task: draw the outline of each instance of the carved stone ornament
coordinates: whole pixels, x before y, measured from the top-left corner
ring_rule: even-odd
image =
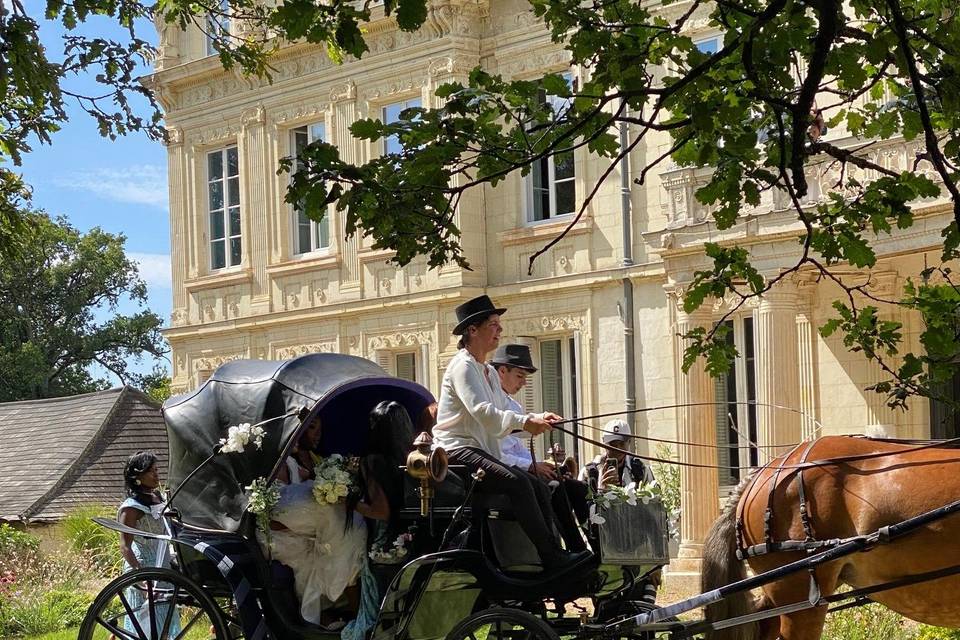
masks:
[[[513,335],[536,335],[550,333],[569,333],[575,331],[584,332],[586,325],[584,316],[579,314],[565,314],[563,315],[550,315],[513,319],[500,318],[506,334]]]
[[[449,56],[439,58],[435,58],[430,61],[428,68],[428,72],[431,77],[464,75],[465,77],[479,62],[480,60]]]
[[[563,49],[554,49],[517,56],[511,59],[501,61],[499,67],[501,74],[509,79],[514,79],[541,75],[545,73],[554,72],[569,67],[570,63],[570,53]]]
[[[325,101],[297,105],[275,113],[272,118],[274,125],[279,125],[286,126],[294,123],[316,121],[324,116],[330,104]]]
[[[241,127],[236,125],[223,125],[199,130],[188,134],[188,140],[192,146],[204,146],[212,144],[219,143],[229,140],[236,140],[241,133]]]
[[[367,342],[367,352],[372,353],[378,350],[392,350],[416,346],[433,343],[433,337],[431,332],[422,330],[416,331],[401,331],[392,333],[376,335],[368,337]]]
[[[351,79],[346,82],[335,86],[331,89],[330,96],[330,101],[334,103],[356,99],[356,85]]]
[[[230,354],[212,357],[205,357],[193,360],[193,371],[212,371],[226,363],[244,358],[246,354],[240,353]]]
[[[360,95],[360,99],[367,102],[385,102],[403,95],[420,96],[423,88],[428,85],[428,76],[421,71],[421,73],[396,77],[388,81],[371,85],[365,85]]]
[[[172,311],[171,316],[171,324],[175,326],[185,324],[188,320],[188,314],[186,309],[180,308]]]
[[[244,111],[241,116],[241,120],[242,126],[246,128],[252,126],[264,124],[266,117],[265,109],[262,104],[255,107]]]
[[[164,144],[168,147],[178,146],[182,144],[184,140],[183,131],[180,127],[167,127],[165,130]]]
[[[313,343],[286,346],[275,350],[275,357],[279,359],[286,360],[313,353],[337,353],[337,343],[335,338]]]

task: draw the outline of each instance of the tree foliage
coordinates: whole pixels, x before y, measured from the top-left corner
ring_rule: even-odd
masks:
[[[16,250],[11,257],[0,262],[0,401],[55,397],[92,391],[107,387],[108,381],[94,378],[89,367],[96,364],[118,376],[124,382],[140,383],[140,377],[130,370],[128,361],[144,354],[161,355],[165,352],[165,343],[159,332],[162,320],[151,311],[139,311],[131,315],[118,314],[118,306],[126,299],[140,306],[146,302],[146,288],[137,271],[137,265],[124,255],[124,238],[95,228],[84,235],[62,219],[52,220],[43,213],[21,212],[24,231]]]
[[[335,147],[316,141],[302,152],[288,200],[298,202],[317,220],[331,202],[345,214],[348,232],[369,235],[377,248],[391,249],[401,265],[423,254],[434,267],[451,261],[467,267],[454,214],[463,192],[483,184],[495,185],[512,172],[526,173],[546,155],[581,149],[609,162],[575,217],[582,215],[599,186],[623,157],[654,134],[669,134],[670,149],[637,172],[637,184],[668,159],[682,166],[712,167],[709,182],[696,191],[697,200],[711,207],[717,229],[731,229],[768,190],[785,194],[802,228],[796,262],[778,274],[763,276],[752,266],[750,253],[728,242],[705,247],[715,266],[696,274],[683,303],[689,312],[714,297],[734,295],[744,303],[799,269],[812,270],[844,292],[823,332],[843,331],[848,345],[881,363],[890,379],[876,387],[898,405],[912,393],[929,393],[952,374],[960,355],[959,295],[948,267],[960,254],[960,193],[956,184],[960,145],[960,9],[955,0],[694,0],[681,3],[626,0],[529,0],[531,9],[584,74],[575,90],[555,73],[536,81],[515,81],[475,68],[467,83],[440,87],[443,107],[408,109],[397,122],[357,121],[351,132],[368,141],[396,135],[401,150],[357,165],[343,159]],[[287,41],[302,40],[323,45],[335,61],[364,55],[363,23],[370,19],[373,1],[232,0],[226,17],[215,0],[158,0],[153,6],[130,0],[48,0],[46,18],[59,20],[68,31],[91,15],[109,15],[131,30],[130,42],[110,43],[66,39],[66,60],[60,67],[47,61],[36,36],[36,25],[15,0],[12,12],[0,8],[0,38],[11,43],[0,57],[0,84],[13,88],[0,94],[0,154],[16,158],[30,131],[43,140],[63,119],[63,75],[98,65],[113,97],[132,91],[127,63],[147,49],[132,31],[139,16],[182,27],[192,23],[209,34],[224,66],[269,77],[269,55]],[[877,261],[876,240],[914,226],[913,203],[940,195],[949,199],[954,221],[943,230],[942,260],[911,282],[898,300],[877,300],[865,285],[844,280],[838,265],[869,269]],[[877,141],[897,136],[922,140],[924,151],[911,169],[897,172],[871,160],[866,153]],[[812,160],[836,162],[843,169],[836,193],[816,206],[801,204],[809,189],[803,168]],[[705,356],[714,372],[735,355],[715,328],[689,334],[686,366]],[[922,353],[903,354],[901,326],[881,319],[878,307],[889,303],[923,315]],[[111,116],[91,109],[105,135],[141,128],[154,131],[158,116],[137,121],[119,97]],[[383,5],[403,30],[416,30],[428,19],[427,0],[386,0]],[[691,18],[703,10],[722,38],[717,52],[702,52],[688,35]],[[863,142],[857,147],[841,147],[820,136],[823,112]],[[621,149],[616,132],[623,123],[633,127],[629,143]],[[216,27],[227,17],[245,28],[231,31]],[[865,170],[867,178],[848,178],[848,166]],[[544,103],[544,93],[566,99]]]

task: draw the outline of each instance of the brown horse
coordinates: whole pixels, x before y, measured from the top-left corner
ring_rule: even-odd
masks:
[[[769,541],[804,540],[811,529],[816,540],[841,539],[867,534],[960,499],[960,447],[874,440],[859,437],[833,436],[802,445],[764,467],[739,486],[705,540],[702,586],[705,592],[744,578],[747,563],[754,573],[766,572],[806,556],[802,551],[780,551],[749,558],[745,563],[735,557],[738,546],[758,545]],[[842,583],[858,589],[893,581],[904,577],[960,565],[960,515],[950,515],[867,552],[854,553],[822,565],[815,570],[816,583],[824,596],[834,593]],[[877,593],[870,598],[913,620],[944,627],[960,628],[960,574]],[[745,625],[708,634],[708,640],[815,640],[821,637],[827,606],[822,606],[770,619],[757,625]],[[747,592],[707,607],[708,621],[728,619],[741,614],[806,601],[811,588],[810,575],[805,571],[764,586],[759,600]],[[809,516],[806,529],[800,515],[800,475]],[[739,541],[737,531],[738,516],[743,522]],[[771,516],[764,515],[772,504]]]

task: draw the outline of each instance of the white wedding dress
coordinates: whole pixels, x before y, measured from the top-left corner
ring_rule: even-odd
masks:
[[[300,600],[302,617],[308,622],[319,624],[323,604],[335,602],[348,586],[356,581],[365,559],[367,535],[364,518],[354,511],[352,526],[345,527],[346,510],[344,504],[320,505],[313,496],[313,480],[301,481],[297,462],[291,456],[286,459],[291,483],[280,487],[280,500],[270,518],[284,525],[288,530],[270,531],[270,551],[273,558],[290,567],[294,572],[296,593]],[[262,547],[267,548],[264,534],[258,531],[258,539]]]

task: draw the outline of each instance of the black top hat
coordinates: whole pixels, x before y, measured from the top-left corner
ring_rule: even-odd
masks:
[[[489,362],[495,366],[499,365],[519,368],[533,374],[538,370],[533,365],[530,349],[528,346],[519,344],[507,344],[498,347]]]
[[[493,303],[487,295],[482,295],[466,302],[456,307],[455,311],[458,322],[454,328],[452,333],[455,335],[463,335],[470,324],[475,321],[484,319],[488,316],[494,314],[501,315],[506,312],[506,308],[495,308]]]

